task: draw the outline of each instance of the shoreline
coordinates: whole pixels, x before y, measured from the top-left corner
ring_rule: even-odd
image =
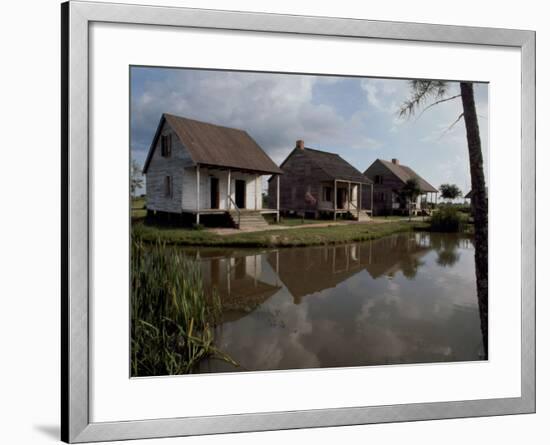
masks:
[[[281,229],[277,228],[254,232],[243,232],[221,235],[208,230],[196,230],[185,228],[162,227],[136,223],[132,224],[132,234],[144,242],[151,243],[160,242],[169,245],[181,246],[226,247],[301,247],[325,245],[331,245],[374,240],[397,233],[422,230],[429,231],[429,223],[417,221],[386,221],[382,222],[352,223],[348,224],[337,223],[315,227],[296,227]]]

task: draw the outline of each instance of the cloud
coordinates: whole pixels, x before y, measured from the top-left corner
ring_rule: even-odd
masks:
[[[408,90],[407,84],[401,80],[389,79],[376,79],[368,78],[366,79],[361,79],[360,84],[366,95],[367,100],[370,105],[378,110],[391,114],[397,114],[402,98],[406,97],[406,94]]]
[[[467,160],[467,143],[463,122],[458,122],[450,131],[446,131],[461,112],[460,99],[438,105],[409,120],[399,118],[397,112],[401,103],[410,95],[409,84],[406,80],[297,75],[182,69],[148,68],[132,68],[131,89],[131,134],[132,156],[139,161],[144,159],[162,112],[167,112],[217,124],[246,130],[276,163],[280,163],[294,147],[297,139],[304,139],[306,146],[338,153],[362,172],[377,158],[388,159],[397,158],[417,171],[435,186],[453,180],[464,190],[469,189],[469,176]],[[478,84],[475,90],[479,114],[483,116],[479,120],[487,172],[488,116],[488,85]],[[456,94],[458,83],[451,84],[451,94]]]
[[[131,121],[132,131],[132,147],[136,150],[147,150],[162,112],[167,112],[218,124],[245,129],[276,162],[281,162],[293,147],[296,139],[304,139],[309,147],[379,147],[379,142],[367,135],[366,121],[359,115],[351,119],[346,119],[330,104],[312,102],[313,89],[316,84],[321,88],[339,82],[338,78],[292,75],[183,70],[171,70],[168,74],[157,78],[153,75],[147,81],[135,83],[136,91],[132,93]]]

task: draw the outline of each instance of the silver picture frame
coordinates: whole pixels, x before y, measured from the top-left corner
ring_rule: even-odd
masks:
[[[535,412],[535,34],[531,31],[333,18],[285,15],[70,1],[61,5],[62,29],[62,246],[62,331],[61,437],[63,441],[71,443],[303,428],[367,424],[373,423],[529,413]],[[508,398],[342,408],[200,417],[169,418],[114,422],[91,422],[89,417],[90,397],[89,386],[90,372],[89,337],[90,241],[89,198],[88,95],[89,27],[92,22],[103,22],[294,34],[481,45],[517,48],[521,49],[521,231],[521,397]]]

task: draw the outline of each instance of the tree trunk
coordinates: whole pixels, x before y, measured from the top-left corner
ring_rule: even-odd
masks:
[[[485,353],[485,358],[488,358],[488,236],[488,205],[483,168],[483,158],[473,88],[473,84],[469,82],[461,82],[460,84],[469,153],[472,194],[471,202],[474,219],[475,237],[474,236],[475,250],[476,281],[482,334]]]

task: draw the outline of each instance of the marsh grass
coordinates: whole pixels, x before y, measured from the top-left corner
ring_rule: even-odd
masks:
[[[468,218],[467,214],[461,212],[456,208],[449,205],[445,205],[436,210],[432,215],[430,221],[430,230],[436,232],[445,232],[449,233],[458,232],[463,232],[467,227]]]
[[[203,281],[199,265],[193,261],[159,241],[145,245],[139,237],[134,236],[132,240],[131,265],[131,373],[133,377],[184,374],[196,372],[198,363],[207,356],[221,359],[238,366],[232,359],[217,348],[214,343],[214,325],[220,321],[222,309],[220,298],[216,292],[208,294],[203,287]]]

